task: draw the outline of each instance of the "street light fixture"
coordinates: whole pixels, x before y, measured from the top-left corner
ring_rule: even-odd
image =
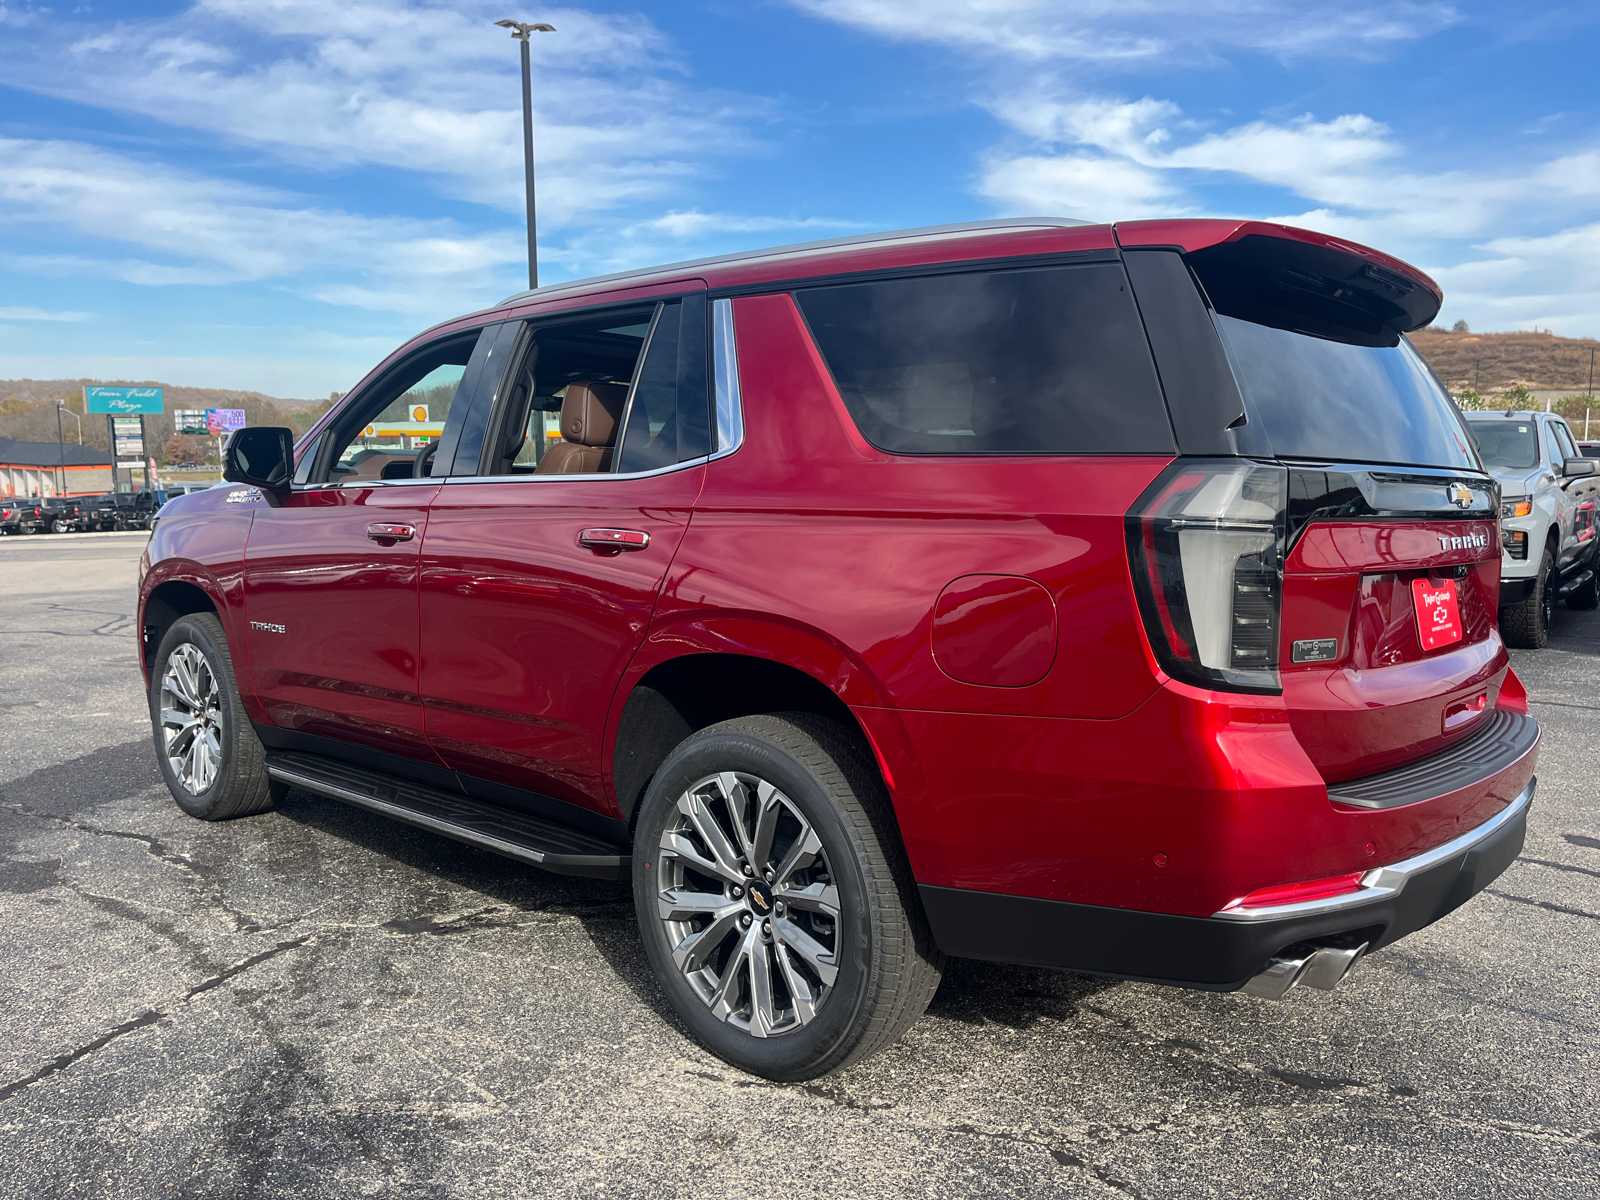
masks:
[[[533,121],[531,91],[531,68],[529,42],[533,33],[556,32],[555,27],[546,23],[529,23],[506,19],[495,22],[496,26],[508,29],[512,37],[520,42],[520,52],[522,76],[523,127],[529,273],[529,288],[535,290],[538,286],[536,234],[534,156],[533,147]]]

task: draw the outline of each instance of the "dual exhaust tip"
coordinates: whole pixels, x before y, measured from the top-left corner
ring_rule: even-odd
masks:
[[[1240,989],[1242,993],[1263,999],[1280,1000],[1294,987],[1302,985],[1330,992],[1342,981],[1369,943],[1364,942],[1354,948],[1317,947],[1271,959],[1266,969],[1252,978]]]

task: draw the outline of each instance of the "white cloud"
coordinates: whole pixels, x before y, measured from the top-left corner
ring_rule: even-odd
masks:
[[[379,165],[430,174],[444,194],[519,212],[523,203],[519,67],[515,43],[493,25],[503,6],[483,0],[445,6],[388,0],[328,4],[323,0],[204,0],[174,17],[89,27],[61,25],[54,40],[36,39],[8,49],[8,83],[84,103],[130,111],[267,149],[298,164],[327,168]],[[703,171],[707,160],[750,145],[745,127],[764,114],[761,100],[690,88],[666,38],[644,18],[556,8],[539,13],[559,31],[534,38],[536,130],[541,225],[549,229],[641,199],[662,197]]]
[[[1435,272],[1447,291],[1451,309],[1473,313],[1473,327],[1546,328],[1569,336],[1593,336],[1600,323],[1600,223],[1590,223],[1545,236],[1494,238],[1476,248],[1485,257]]]
[[[12,257],[11,262],[43,273],[80,274],[144,284],[222,284],[263,280],[288,280],[314,296],[322,279],[335,275],[349,290],[330,301],[422,316],[442,316],[494,302],[516,276],[509,270],[523,260],[523,242],[510,233],[466,234],[447,221],[367,216],[305,205],[292,195],[253,186],[201,177],[117,155],[78,143],[0,139],[0,214],[16,225],[67,226],[74,234],[137,246],[140,257],[69,255]]]
[[[1058,0],[790,0],[796,7],[820,17],[892,39],[946,44],[966,51],[995,52],[1034,62],[1056,59],[1088,61],[1110,66],[1148,64],[1158,60],[1203,60],[1222,50],[1248,50],[1287,59],[1315,54],[1357,58],[1372,57],[1397,44],[1426,36],[1461,20],[1453,5],[1408,2],[1353,6],[1299,4],[1288,0]]]
[[[1052,156],[1025,156],[995,159],[981,174],[978,190],[1005,211],[1016,214],[1063,215],[1099,222],[1109,219],[1113,213],[1119,219],[1180,215],[1187,207],[1174,186],[1160,172],[1126,160],[1088,154],[1067,154]]]
[[[14,320],[60,322],[79,322],[89,319],[93,314],[85,312],[51,311],[28,307],[0,307],[0,320]]]

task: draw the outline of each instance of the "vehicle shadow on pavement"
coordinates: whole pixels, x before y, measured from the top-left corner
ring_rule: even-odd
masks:
[[[479,893],[495,905],[520,913],[558,913],[576,918],[615,976],[643,1003],[683,1031],[658,985],[638,937],[631,888],[627,882],[558,875],[335,801],[295,789],[273,812],[310,830],[410,868],[456,888]],[[429,920],[438,913],[422,911],[396,918],[385,926],[394,931],[436,934],[452,933],[454,927]]]
[[[687,1038],[690,1034],[672,1011],[647,959],[637,931],[631,888],[627,883],[557,875],[422,831],[376,814],[297,790],[275,808],[278,814],[306,828],[383,857],[461,889],[480,893],[494,904],[522,913],[559,912],[579,920],[599,955],[641,1004],[659,1015]],[[1018,1030],[1070,1018],[1090,997],[1117,986],[1120,981],[1046,969],[951,958],[946,963],[943,981],[928,1011],[934,1017],[972,1025],[995,1024]],[[389,923],[422,933],[448,933],[454,927],[434,925],[425,911]]]

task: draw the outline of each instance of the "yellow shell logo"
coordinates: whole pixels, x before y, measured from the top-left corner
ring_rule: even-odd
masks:
[[[411,420],[416,423],[426,423],[429,418],[428,408],[424,405],[414,405],[411,410]]]

